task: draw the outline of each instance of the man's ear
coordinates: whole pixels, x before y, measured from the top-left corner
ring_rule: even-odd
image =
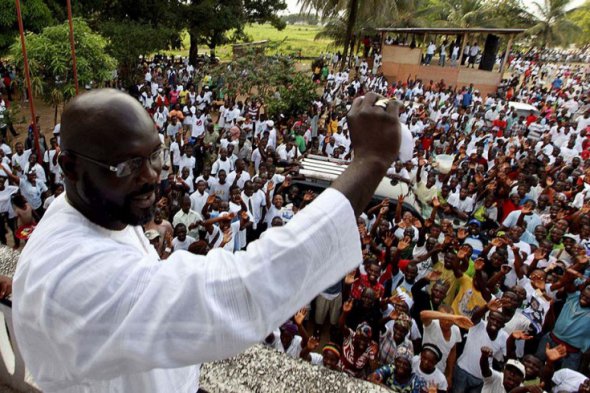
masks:
[[[78,175],[76,171],[76,160],[74,156],[70,153],[66,151],[60,151],[58,158],[58,163],[62,170],[66,178],[71,181],[74,182],[78,181]]]

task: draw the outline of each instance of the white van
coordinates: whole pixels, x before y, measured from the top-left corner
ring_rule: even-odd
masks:
[[[298,173],[305,176],[305,180],[298,180],[293,182],[301,184],[303,187],[316,189],[316,191],[320,191],[328,187],[348,167],[347,163],[343,160],[314,155],[309,155],[300,162],[301,167]],[[414,215],[422,220],[419,207],[412,189],[409,185],[403,182],[392,181],[389,177],[383,177],[374,194],[373,202],[379,202],[386,198],[390,199],[390,211],[394,213],[399,195],[404,195],[404,201],[403,210],[411,211]]]

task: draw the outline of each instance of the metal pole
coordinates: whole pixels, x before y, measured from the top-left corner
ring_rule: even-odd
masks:
[[[69,33],[71,50],[73,70],[75,89],[76,95],[80,94],[79,93],[78,75],[77,70],[77,64],[75,48],[73,24],[72,17],[71,0],[67,0],[68,21],[69,23]]]
[[[37,127],[35,109],[30,77],[30,72],[25,40],[24,29],[20,5],[20,0],[15,0],[16,6],[19,29],[21,42],[21,46],[23,54],[24,70],[28,96],[29,100],[29,105],[32,118],[33,133],[34,133],[35,148],[37,153],[37,158],[39,163],[43,163],[42,162],[41,152],[39,142],[39,135]]]

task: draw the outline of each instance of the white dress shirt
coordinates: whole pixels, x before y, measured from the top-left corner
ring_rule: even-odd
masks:
[[[283,227],[269,229],[263,238],[249,245],[247,251],[233,253],[214,248],[207,256],[197,256],[184,251],[174,252],[165,262],[161,262],[139,227],[128,227],[120,231],[107,230],[90,222],[61,196],[51,205],[23,250],[14,278],[13,316],[18,346],[35,381],[45,393],[60,392],[68,393],[131,392],[195,393],[198,387],[199,364],[230,357],[261,341],[277,326],[360,263],[362,256],[355,216],[348,200],[339,191],[328,189]]]

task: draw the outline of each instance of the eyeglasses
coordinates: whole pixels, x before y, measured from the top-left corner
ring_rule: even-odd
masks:
[[[106,169],[114,173],[118,177],[126,177],[139,172],[139,171],[145,160],[148,160],[152,168],[159,169],[162,165],[161,152],[161,148],[151,153],[149,157],[136,157],[115,165],[109,165],[82,154],[70,151],[68,152],[84,160]]]

